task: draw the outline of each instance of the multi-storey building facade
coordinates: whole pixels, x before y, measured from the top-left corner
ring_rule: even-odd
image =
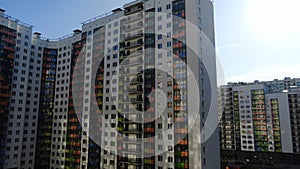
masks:
[[[297,85],[298,79],[285,78],[284,80],[277,80],[265,82],[243,83],[232,83],[219,87],[219,114],[221,119],[220,128],[221,149],[224,150],[251,151],[260,152],[272,152],[295,153],[299,153],[298,142],[297,120],[299,87]],[[282,84],[281,87],[273,84]]]
[[[3,110],[1,134],[3,135],[1,153],[6,155],[0,164],[7,168],[138,168],[219,168],[219,160],[218,129],[207,132],[206,128],[215,129],[205,119],[209,119],[211,123],[217,122],[216,66],[215,61],[213,7],[212,2],[208,0],[193,1],[177,0],[137,0],[111,12],[84,22],[81,30],[75,30],[73,34],[56,40],[51,40],[41,37],[41,33],[34,33],[31,38],[32,28],[2,14],[1,21],[4,20],[8,24],[2,24],[4,37],[10,40],[1,40],[5,58],[5,81],[7,85],[0,87],[11,90],[10,94],[3,90],[3,103],[7,108]],[[14,65],[6,64],[14,61]]]
[[[16,168],[22,166],[33,169],[35,156],[35,147],[37,128],[37,121],[39,109],[39,100],[40,88],[41,72],[42,56],[41,52],[36,52],[34,47],[35,43],[31,41],[32,27],[13,18],[6,15],[2,9],[0,16],[1,22],[1,26],[5,34],[9,33],[10,37],[7,35],[2,36],[1,43],[12,43],[8,46],[4,44],[4,51],[1,55],[1,57],[6,59],[0,64],[6,64],[7,70],[3,71],[7,73],[3,76],[7,82],[9,82],[7,77],[11,77],[11,83],[3,83],[3,86],[9,94],[5,96],[10,96],[9,104],[7,104],[3,110],[8,112],[3,113],[8,117],[6,127],[5,136],[0,138],[5,140],[2,145],[5,147],[5,152],[2,157],[6,158],[1,162],[2,168]],[[11,53],[5,53],[7,47]],[[13,65],[9,62],[9,58],[13,61]],[[11,68],[7,66],[12,66]]]
[[[272,81],[263,82],[268,86],[268,93],[276,93],[281,92],[281,91],[290,89],[292,87],[296,87],[294,86],[300,87],[300,79],[298,78],[293,78],[287,77],[282,80],[275,79]]]
[[[1,144],[0,149],[1,156],[0,163],[0,167],[3,168],[4,164],[5,156],[6,144],[8,124],[9,113],[10,107],[9,108],[10,103],[11,95],[10,91],[12,87],[12,81],[14,62],[14,55],[16,48],[16,30],[4,25],[1,25],[0,33],[1,41],[0,54],[1,60],[0,64],[1,82],[0,92],[1,96],[0,95],[1,103],[1,110],[0,119],[1,123],[0,140]],[[0,13],[2,16],[5,11],[1,10]]]

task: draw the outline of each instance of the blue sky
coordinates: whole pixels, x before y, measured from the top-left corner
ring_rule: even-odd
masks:
[[[293,77],[300,77],[300,24],[297,17],[300,16],[300,11],[296,10],[300,5],[300,0],[214,0],[215,12],[217,55],[222,66],[226,81],[242,81],[265,80],[281,79],[286,76]],[[34,30],[42,33],[44,37],[55,38],[71,33],[74,28],[81,28],[81,22],[104,13],[108,12],[117,7],[122,7],[122,5],[131,0],[111,0],[107,1],[93,0],[53,0],[49,1],[33,0],[0,0],[0,7],[6,9],[8,15],[15,17],[26,23],[34,26]]]

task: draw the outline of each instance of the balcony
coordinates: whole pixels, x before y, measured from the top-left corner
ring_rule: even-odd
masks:
[[[128,25],[125,30],[125,32],[129,32],[135,30],[137,30],[143,28],[143,22],[142,21],[138,23],[133,25]]]
[[[142,46],[143,45],[143,41],[141,40],[134,42],[130,43],[129,41],[125,47],[125,49],[134,48],[135,47]]]
[[[125,22],[127,24],[135,21],[143,18],[143,13],[138,13],[140,14],[128,16]]]
[[[142,106],[138,106],[136,107],[132,107],[123,109],[119,112],[126,113],[134,113],[135,114],[140,112],[144,110],[143,109]]]
[[[138,1],[133,1],[135,2],[132,2],[128,4],[124,5],[124,13],[125,15],[129,15],[137,12],[143,10],[143,3],[142,3]]]
[[[125,157],[125,158],[120,161],[122,163],[134,163],[134,165],[141,165],[142,163],[141,159],[137,159]]]
[[[142,87],[139,87],[135,88],[131,88],[127,91],[131,94],[138,94],[143,92],[143,88]],[[124,92],[126,92],[125,90]]]
[[[140,67],[135,69],[131,69],[127,70],[129,69],[123,71],[122,74],[125,75],[133,75],[142,73],[142,69],[143,71],[142,67]]]
[[[123,62],[122,61],[122,66],[130,66],[139,65],[143,63],[143,61],[140,57],[139,59],[131,60],[127,60]]]
[[[141,31],[137,32],[139,33],[132,34],[130,33],[126,34],[125,39],[125,40],[129,40],[141,37],[143,36],[143,32]]]
[[[130,80],[128,79],[124,80],[123,83],[126,84],[133,84],[131,85],[143,83],[143,79],[141,78],[134,78]]]
[[[126,55],[126,56],[131,57],[138,56],[143,54],[143,50],[127,50]]]
[[[134,128],[128,129],[130,128],[126,128],[122,131],[124,132],[132,134],[133,133],[138,133],[136,134],[141,133],[143,132],[141,128]]]

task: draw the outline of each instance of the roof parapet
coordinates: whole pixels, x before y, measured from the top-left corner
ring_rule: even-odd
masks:
[[[5,10],[4,9],[0,9],[0,17],[2,17],[13,21],[23,26],[30,28],[34,27],[33,26],[26,23],[22,22],[18,19],[10,16],[6,14],[5,15]]]

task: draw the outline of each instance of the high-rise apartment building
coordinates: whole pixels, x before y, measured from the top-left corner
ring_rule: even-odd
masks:
[[[20,166],[23,166],[27,168],[33,168],[35,155],[35,148],[37,128],[37,121],[39,110],[39,104],[40,86],[41,74],[42,54],[34,51],[34,42],[32,42],[32,27],[13,18],[6,15],[2,9],[0,15],[2,33],[1,42],[1,47],[3,46],[1,53],[1,62],[5,69],[0,73],[3,73],[3,81],[1,85],[3,89],[3,108],[0,108],[5,112],[1,113],[4,117],[3,121],[5,131],[1,137],[3,141],[1,146],[4,150],[0,164],[2,168],[16,168]]]
[[[3,70],[4,83],[1,87],[1,97],[4,107],[1,117],[3,128],[1,128],[1,152],[4,156],[0,163],[4,168],[131,168],[219,168],[218,127],[215,132],[213,123],[217,123],[217,110],[216,69],[214,43],[213,3],[208,0],[137,0],[105,14],[82,23],[82,30],[76,30],[71,35],[52,40],[41,37],[40,33],[32,33],[32,27],[22,23],[2,13],[1,18],[1,54]]]
[[[244,83],[232,83],[219,87],[219,114],[221,119],[220,126],[220,135],[221,149],[224,150],[251,151],[260,152],[299,153],[298,132],[298,112],[299,101],[298,97],[299,93],[298,79],[285,78],[284,80],[277,80],[264,82]]]

